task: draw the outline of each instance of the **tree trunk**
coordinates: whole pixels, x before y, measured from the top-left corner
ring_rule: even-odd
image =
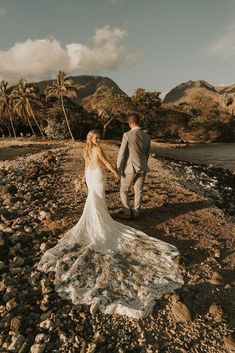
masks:
[[[105,139],[106,133],[107,128],[106,125],[103,125],[102,138],[103,139]]]
[[[33,129],[32,125],[28,116],[27,114],[27,118],[25,114],[24,113],[24,118],[27,120],[32,132],[32,134],[36,136],[36,135]]]
[[[105,139],[105,135],[106,135],[107,128],[110,124],[113,119],[113,117],[111,117],[108,121],[107,123],[103,124],[103,125],[102,139]]]
[[[13,132],[14,137],[16,138],[16,133],[13,122],[11,114],[9,110],[7,110],[7,111],[10,121]]]
[[[39,129],[40,132],[44,139],[45,137],[45,136],[36,118],[35,117],[32,109],[30,109],[31,111],[32,116],[36,124]]]
[[[9,125],[6,126],[8,131],[9,137],[12,137],[11,131],[9,127],[7,126]]]
[[[62,107],[63,111],[66,121],[69,132],[71,137],[73,141],[75,140],[73,136],[72,131],[71,131],[68,119],[64,106],[64,104],[62,94],[60,95]]]

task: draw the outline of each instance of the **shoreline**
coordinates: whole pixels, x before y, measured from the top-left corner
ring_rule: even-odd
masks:
[[[154,158],[161,160],[167,168],[171,169],[171,172],[175,173],[184,186],[188,187],[189,189],[205,196],[214,201],[216,205],[222,209],[228,214],[235,217],[235,172],[224,168],[213,165],[209,165],[180,160],[174,158],[166,157],[155,156]]]
[[[182,180],[172,171],[164,161],[150,157],[150,171],[147,175],[144,190],[142,215],[139,220],[123,222],[143,231],[149,235],[170,243],[178,248],[180,255],[176,260],[184,277],[185,285],[180,289],[157,300],[153,313],[144,319],[137,320],[124,317],[105,315],[98,312],[92,316],[87,305],[74,305],[70,302],[60,299],[53,287],[53,272],[47,276],[36,270],[37,263],[46,249],[55,245],[60,237],[77,222],[82,212],[86,196],[86,190],[80,182],[84,173],[84,163],[82,157],[83,142],[65,141],[51,149],[4,162],[5,168],[0,169],[1,173],[0,196],[2,204],[1,208],[0,241],[0,271],[1,275],[0,286],[3,302],[0,313],[0,342],[4,350],[14,347],[24,353],[29,352],[31,347],[37,344],[45,353],[50,352],[86,351],[93,348],[96,353],[145,352],[158,352],[171,353],[188,352],[227,353],[227,347],[234,344],[233,329],[235,322],[235,308],[233,303],[235,265],[234,260],[235,250],[232,244],[235,225],[231,218],[206,197],[191,190],[182,184]],[[111,214],[117,212],[121,206],[119,195],[119,183],[107,171],[107,204]],[[103,145],[109,159],[115,164],[118,146],[104,142]]]

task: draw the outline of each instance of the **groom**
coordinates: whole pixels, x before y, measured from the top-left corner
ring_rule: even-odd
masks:
[[[146,174],[149,171],[147,162],[148,160],[150,149],[150,136],[140,128],[140,118],[138,114],[131,114],[128,119],[129,126],[131,130],[123,134],[122,141],[117,160],[117,168],[121,175],[121,180],[120,195],[123,206],[123,212],[117,214],[117,218],[129,219],[133,218],[136,219],[139,217],[140,213],[144,182]],[[129,191],[132,185],[134,186],[134,208],[130,209],[129,198]]]

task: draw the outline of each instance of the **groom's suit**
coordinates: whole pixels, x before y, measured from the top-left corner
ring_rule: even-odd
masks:
[[[131,209],[129,203],[129,198],[128,196],[129,190],[132,184],[134,185],[134,204],[133,215],[138,216],[140,211],[143,191],[143,187],[146,174],[148,171],[148,160],[150,149],[150,136],[140,128],[132,128],[131,130],[123,135],[121,146],[118,154],[117,163],[117,169],[122,173],[120,193],[121,200],[123,204],[124,212],[127,216],[131,215]]]

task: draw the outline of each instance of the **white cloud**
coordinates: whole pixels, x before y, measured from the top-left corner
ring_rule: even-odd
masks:
[[[5,8],[1,8],[0,6],[0,16],[5,16],[6,12],[6,9]]]
[[[226,27],[226,28],[221,36],[215,40],[205,49],[205,53],[210,56],[217,56],[217,57],[226,59],[235,56],[235,24],[231,24],[230,26]]]
[[[69,69],[70,63],[68,55],[65,49],[63,49],[58,41],[54,39],[47,39],[33,40],[29,39],[22,43],[17,43],[7,51],[0,51],[0,76],[4,77],[8,80],[13,81],[23,77],[29,79],[42,79],[50,77],[56,72],[61,69],[66,71]]]
[[[128,47],[124,40],[127,35],[126,31],[118,28],[113,29],[107,25],[102,28],[96,30],[96,32],[91,41],[92,43],[91,47],[81,44],[73,43],[66,45],[66,48],[70,58],[71,62],[71,70],[78,69],[92,70],[95,69],[113,69],[133,63],[132,62],[134,52]]]
[[[29,39],[21,43],[17,43],[7,51],[0,51],[0,77],[11,81],[15,81],[22,77],[32,80],[37,80],[50,78],[54,77],[58,70],[62,70],[70,74],[74,71],[81,70],[91,71],[108,69],[113,70],[119,67],[132,64],[136,59],[136,53],[130,49],[126,42],[127,32],[119,28],[112,28],[109,26],[105,26],[96,30],[95,34],[91,39],[90,46],[79,43],[70,43],[63,47],[57,39],[53,38],[36,39],[36,40]]]

